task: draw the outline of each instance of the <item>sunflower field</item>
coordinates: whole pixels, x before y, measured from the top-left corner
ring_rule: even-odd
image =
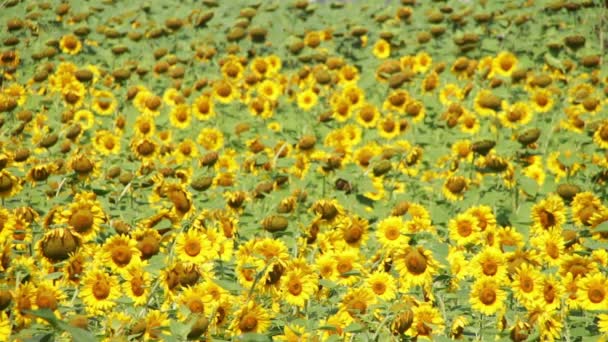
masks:
[[[471,341],[607,341],[608,337],[608,65],[608,1],[601,0],[443,0],[346,1],[268,0],[132,1],[0,0],[0,341]]]

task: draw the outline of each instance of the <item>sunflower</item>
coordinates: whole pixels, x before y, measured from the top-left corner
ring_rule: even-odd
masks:
[[[272,101],[276,101],[282,93],[281,85],[273,80],[266,79],[257,85],[257,93],[262,96]]]
[[[116,271],[124,269],[134,263],[139,263],[141,253],[137,248],[137,241],[125,235],[114,235],[105,241],[101,250],[101,260],[103,260],[105,265]]]
[[[356,119],[359,124],[364,127],[369,128],[375,127],[380,117],[380,113],[376,107],[373,104],[367,103],[360,107],[356,113]]]
[[[258,273],[262,271],[264,267],[264,262],[258,258],[257,258],[248,255],[244,256],[238,256],[237,263],[235,269],[236,277],[239,283],[244,287],[249,288],[253,285]]]
[[[480,242],[480,234],[481,230],[479,226],[479,221],[476,216],[466,213],[461,213],[449,221],[448,226],[450,239],[460,246],[465,246],[471,244],[476,244]]]
[[[534,110],[539,113],[544,113],[549,111],[553,107],[554,101],[552,95],[550,91],[546,89],[538,89],[533,91],[530,97],[530,101]]]
[[[144,269],[147,264],[145,262],[135,261],[126,266],[122,274],[124,281],[121,286],[122,292],[124,294],[133,301],[133,305],[137,306],[141,306],[147,303],[150,293],[151,279],[151,275]]]
[[[598,265],[591,258],[583,256],[576,254],[566,254],[562,259],[560,266],[560,275],[564,278],[567,274],[571,274],[574,279],[581,277],[581,278],[594,273],[598,271]]]
[[[427,52],[423,51],[418,53],[415,57],[415,63],[414,61],[413,71],[417,73],[425,73],[429,70],[432,65],[432,58]]]
[[[73,81],[65,85],[61,90],[62,98],[66,106],[71,109],[78,109],[82,107],[84,103],[84,101],[86,94],[86,90],[85,86],[80,83],[81,82]]]
[[[199,231],[192,229],[184,233],[180,233],[175,240],[175,250],[178,260],[199,264],[206,262],[212,259],[215,255],[211,255],[211,244]]]
[[[299,108],[305,111],[308,111],[317,104],[318,100],[318,95],[311,88],[305,90],[298,93],[297,98],[297,104]]]
[[[168,314],[164,312],[157,310],[151,310],[147,312],[144,323],[145,329],[143,332],[143,336],[141,336],[144,341],[157,340],[163,336],[163,332],[170,325]]]
[[[286,271],[281,282],[282,298],[289,304],[303,308],[308,300],[317,292],[318,286],[318,279],[315,273],[305,271],[299,268],[293,268]]]
[[[131,141],[130,146],[133,153],[136,158],[143,162],[149,161],[153,161],[160,152],[160,148],[156,142],[152,137],[140,136],[134,136]]]
[[[136,108],[141,114],[156,117],[160,115],[160,109],[163,103],[162,98],[156,95],[150,91],[144,88],[138,91],[133,100],[133,103]]]
[[[604,149],[608,149],[608,120],[605,120],[595,131],[593,135],[593,140],[600,148]]]
[[[121,295],[119,283],[118,279],[105,271],[98,265],[99,269],[92,269],[86,272],[81,282],[82,286],[79,295],[85,305],[87,312],[94,315],[107,313],[110,310],[115,307],[117,303],[116,301]]]
[[[105,222],[105,215],[99,202],[93,200],[81,199],[82,200],[77,200],[68,205],[68,208],[60,212],[60,216],[58,219],[58,223],[63,224],[67,224],[71,231],[78,236],[83,238],[84,242],[92,241],[96,238],[101,229],[101,225]]]
[[[538,235],[545,231],[554,230],[560,230],[566,220],[565,211],[565,206],[560,196],[552,195],[533,205],[532,210],[532,222],[533,220],[532,231]]]
[[[596,317],[598,318],[598,322],[597,324],[600,332],[604,334],[604,335],[608,335],[608,314],[600,314]]]
[[[392,139],[399,135],[400,131],[400,127],[399,123],[393,115],[389,113],[381,118],[378,122],[377,128],[380,136],[386,139]]]
[[[149,137],[154,135],[156,130],[156,125],[154,117],[149,115],[139,115],[135,121],[135,133],[140,136],[145,137]]]
[[[489,77],[492,77],[495,73],[505,77],[511,77],[512,72],[517,68],[518,62],[517,57],[513,53],[506,51],[502,51],[493,59],[492,64],[492,69]]]
[[[460,130],[465,133],[470,134],[475,134],[479,131],[480,127],[480,121],[474,114],[470,113],[469,114],[465,114],[461,115],[458,119],[458,121],[460,124]]]
[[[591,219],[595,213],[601,211],[602,206],[602,202],[596,195],[592,193],[587,191],[583,191],[576,194],[572,200],[571,204],[573,220],[578,227],[583,225],[588,226],[591,224]]]
[[[63,36],[60,40],[59,45],[62,51],[67,54],[73,55],[77,54],[81,51],[82,47],[82,43],[81,42],[76,35],[72,34],[68,34]]]
[[[182,165],[186,162],[192,160],[198,156],[199,152],[197,144],[191,139],[188,138],[183,140],[178,144],[173,153],[175,160],[178,165]]]
[[[219,130],[215,128],[203,128],[198,135],[197,141],[204,149],[212,151],[216,151],[223,147],[224,143],[224,137],[223,133]]]
[[[222,103],[227,104],[233,101],[237,96],[237,89],[229,82],[225,80],[218,80],[213,83],[213,87],[212,98]]]
[[[376,58],[381,59],[385,59],[389,57],[391,52],[391,48],[389,43],[385,40],[383,39],[379,39],[374,45],[373,49],[373,53]]]
[[[376,232],[376,237],[383,247],[389,252],[394,251],[409,243],[409,238],[405,234],[405,226],[402,217],[391,216],[381,220],[378,224]]]
[[[350,249],[334,253],[334,258],[336,261],[336,268],[338,276],[338,283],[347,286],[352,286],[357,282],[364,271],[363,267],[359,261],[360,259],[359,250]]]
[[[22,187],[21,184],[21,180],[12,174],[8,170],[4,169],[0,171],[0,197],[2,199],[14,196],[21,191]]]
[[[185,129],[189,127],[191,123],[190,105],[182,104],[178,104],[172,108],[169,114],[170,120],[171,125],[179,129]]]
[[[11,317],[14,321],[17,326],[29,325],[32,320],[35,317],[25,312],[27,310],[33,310],[34,308],[36,296],[36,290],[32,282],[25,282],[19,284],[13,294],[13,300],[12,300],[15,304],[11,311]]]
[[[503,101],[491,91],[487,89],[482,89],[476,94],[474,101],[474,108],[477,113],[481,116],[485,117],[490,116],[495,116],[498,111],[503,107]]]
[[[113,133],[107,130],[96,130],[92,142],[95,150],[103,155],[116,155],[121,151],[120,137]]]
[[[368,308],[372,305],[376,303],[376,298],[373,291],[366,287],[359,287],[357,288],[351,287],[343,297],[340,303],[338,311],[339,314],[345,314],[344,316],[349,322],[360,321],[361,316],[365,315],[370,312]]]
[[[412,324],[410,328],[407,332],[407,335],[416,338],[422,338],[432,340],[433,338],[434,331],[437,332],[437,336],[442,335],[445,328],[445,322],[438,308],[427,302],[418,304],[418,306],[414,306],[413,311],[414,316]]]
[[[513,276],[513,280],[510,287],[514,290],[514,296],[524,307],[529,308],[539,299],[542,294],[542,275],[538,269],[528,264],[522,264]]]
[[[538,301],[539,305],[548,311],[552,311],[558,309],[560,306],[565,293],[565,289],[562,283],[558,278],[553,275],[541,274],[541,280],[540,285],[541,295]]]
[[[307,328],[296,324],[290,323],[289,325],[285,325],[283,329],[283,335],[277,335],[273,336],[273,340],[280,341],[290,342],[309,341],[313,340],[313,337],[310,332],[307,332]]]
[[[497,248],[491,247],[486,247],[480,252],[474,256],[471,262],[472,272],[471,272],[476,278],[484,277],[496,279],[499,283],[505,281],[507,277],[507,267],[505,257],[503,252]]]
[[[339,69],[338,76],[338,84],[342,85],[343,86],[352,84],[356,84],[360,77],[360,75],[359,71],[356,66],[351,65],[347,64],[343,66]]]
[[[198,284],[192,287],[188,287],[183,290],[177,299],[177,303],[187,309],[187,312],[183,312],[180,310],[178,310],[178,318],[182,320],[189,317],[191,315],[195,314],[208,315],[209,309],[212,299],[210,295],[205,293],[202,288],[200,284]]]
[[[355,216],[348,216],[346,220],[340,226],[340,228],[344,242],[349,246],[354,248],[358,248],[367,241],[368,235],[369,222],[366,219]]]
[[[113,93],[109,91],[100,90],[96,90],[92,92],[93,96],[92,102],[92,108],[97,114],[105,116],[113,114],[117,110],[118,103]]]
[[[588,275],[581,279],[578,284],[577,295],[576,297],[581,307],[585,310],[595,311],[596,310],[605,310],[608,306],[608,278],[600,272],[596,272],[596,273]]]
[[[559,231],[548,231],[535,237],[530,240],[532,245],[539,250],[543,262],[551,266],[558,266],[561,262],[563,256],[565,252],[565,243],[564,239],[562,235]]]
[[[412,119],[414,123],[418,123],[422,121],[425,117],[426,113],[425,107],[423,102],[412,98],[410,98],[404,105],[404,112],[408,117]]]
[[[394,253],[393,260],[395,266],[401,277],[402,283],[405,289],[407,289],[413,286],[427,286],[432,282],[432,278],[438,270],[439,265],[434,259],[430,250],[426,250],[422,247],[406,246]]]
[[[517,102],[511,105],[507,105],[499,115],[500,121],[504,127],[510,128],[514,129],[527,124],[532,118],[532,112],[527,103],[523,102]]]
[[[445,106],[449,106],[454,103],[459,103],[464,97],[462,90],[457,84],[451,83],[446,83],[441,89],[439,93],[439,99],[441,103]]]
[[[504,310],[504,304],[506,297],[506,292],[500,289],[500,280],[495,278],[483,277],[473,282],[470,298],[472,309],[486,315],[491,315]]]
[[[355,110],[367,103],[365,102],[365,94],[364,90],[356,85],[351,85],[345,87],[342,91],[342,96],[348,100],[350,104],[352,109]]]
[[[58,284],[53,284],[53,282],[48,280],[44,280],[37,285],[36,293],[33,302],[33,309],[48,309],[52,311],[56,314],[59,314],[58,308],[63,305],[65,300],[67,299],[67,295],[58,287]]]
[[[240,308],[234,312],[234,317],[228,329],[232,332],[233,336],[237,336],[248,333],[263,333],[267,331],[270,326],[270,313],[259,304],[253,301],[249,301],[240,305]]]
[[[240,62],[238,58],[233,57],[229,57],[221,67],[221,72],[224,78],[228,79],[233,82],[241,80],[243,76],[244,71],[244,67]]]
[[[378,298],[389,302],[396,298],[397,293],[396,292],[397,288],[395,278],[391,274],[381,271],[376,271],[369,275],[366,280],[366,286],[370,288]]]

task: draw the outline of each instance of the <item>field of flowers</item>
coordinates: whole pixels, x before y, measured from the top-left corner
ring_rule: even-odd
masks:
[[[608,341],[608,62],[608,2],[601,0],[458,0],[342,1],[270,0],[62,1],[0,0],[0,341],[229,341],[396,341],[405,340]]]

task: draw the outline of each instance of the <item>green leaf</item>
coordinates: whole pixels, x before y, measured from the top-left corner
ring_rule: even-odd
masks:
[[[237,293],[243,291],[243,288],[237,283],[233,281],[230,281],[218,279],[214,279],[213,281],[218,285],[223,288],[233,293]]]
[[[605,221],[603,222],[591,230],[594,232],[597,233],[604,233],[608,232],[608,221]]]
[[[361,332],[365,330],[365,327],[362,325],[356,322],[353,322],[344,329],[345,332],[355,333],[356,332]]]
[[[338,284],[332,281],[325,279],[320,279],[319,282],[319,284],[326,288],[333,289],[337,287],[338,285]]]

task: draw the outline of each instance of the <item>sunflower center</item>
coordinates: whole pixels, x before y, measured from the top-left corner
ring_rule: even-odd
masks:
[[[507,115],[507,119],[511,122],[515,122],[519,120],[523,117],[523,113],[519,110],[515,109],[514,110],[510,110]]]
[[[291,280],[288,285],[288,290],[292,295],[297,296],[301,293],[302,293],[303,289],[302,285],[300,281],[296,279],[292,280]]]
[[[138,244],[138,249],[141,251],[143,260],[144,259],[148,259],[154,255],[158,253],[159,249],[158,241],[152,236],[145,236]]]
[[[188,144],[182,144],[180,147],[180,152],[185,155],[190,155],[192,152],[192,146]]]
[[[99,300],[103,300],[107,298],[109,296],[110,292],[110,285],[107,280],[103,279],[98,279],[94,284],[92,290],[94,297]]]
[[[573,264],[568,270],[568,272],[572,273],[573,277],[573,278],[577,278],[579,276],[584,276],[587,272],[587,268],[583,265],[577,264]]]
[[[187,255],[193,257],[199,255],[199,254],[201,250],[201,246],[200,242],[195,239],[190,239],[185,243],[184,248],[184,250]]]
[[[389,120],[384,121],[382,127],[385,132],[391,132],[395,129],[396,125],[396,123],[391,119],[387,119]]]
[[[193,313],[200,313],[204,311],[204,304],[200,299],[196,298],[194,299],[193,299],[188,302],[188,306],[189,310]]]
[[[108,139],[105,139],[104,145],[108,150],[112,150],[115,146],[114,140],[110,138],[106,138]]]
[[[606,141],[608,141],[608,125],[603,125],[601,129],[600,130],[599,137],[600,135],[601,140]]]
[[[406,102],[406,96],[400,92],[389,97],[389,101],[393,106],[400,107]]]
[[[51,310],[53,310],[57,309],[57,300],[53,294],[49,293],[39,293],[36,299],[36,303],[38,307],[42,309],[47,308]]]
[[[536,102],[539,106],[543,107],[547,105],[549,101],[546,95],[542,94],[538,94],[535,99]]]
[[[222,97],[229,97],[231,93],[231,88],[228,84],[224,83],[222,83],[218,85],[217,90],[217,94]]]
[[[386,291],[386,286],[384,283],[380,282],[375,282],[372,287],[372,289],[377,295],[381,295],[385,293]]]
[[[98,99],[97,102],[98,106],[103,110],[107,110],[110,106],[111,105],[111,101],[110,100],[102,99]]]
[[[363,229],[359,226],[357,225],[353,225],[347,229],[344,235],[344,238],[346,242],[350,244],[358,242],[361,238],[363,233]]]
[[[136,296],[138,297],[144,294],[145,290],[144,286],[144,282],[142,278],[140,277],[135,277],[130,281],[132,293]]]
[[[69,50],[75,49],[77,46],[77,42],[73,37],[69,36],[64,40],[64,43],[65,47]]]
[[[513,67],[513,62],[511,59],[507,58],[503,58],[500,63],[501,70],[508,71]]]
[[[418,250],[414,250],[407,253],[405,257],[405,263],[407,268],[409,272],[415,275],[419,275],[424,273],[427,268],[427,261],[425,256],[421,254]]]
[[[279,264],[274,264],[272,270],[269,274],[267,279],[266,282],[267,285],[272,285],[277,283],[280,279],[283,274],[284,270],[283,266]]]
[[[139,129],[142,134],[146,134],[150,132],[151,130],[151,126],[149,122],[144,122],[139,125]]]
[[[92,228],[94,221],[94,217],[92,213],[89,209],[79,209],[70,217],[69,224],[79,233],[83,233],[88,232]]]
[[[385,237],[388,239],[393,241],[400,237],[400,232],[399,228],[394,226],[391,226],[387,228],[385,232]]]
[[[373,108],[369,106],[365,106],[367,107],[362,108],[360,112],[359,113],[360,118],[365,122],[370,122],[374,119],[375,115]]]
[[[493,261],[487,261],[482,264],[483,273],[488,276],[493,276],[497,273],[498,267],[497,263]]]
[[[145,156],[151,155],[155,150],[155,145],[151,142],[146,140],[142,142],[137,146],[137,152],[142,155]]]
[[[470,128],[474,127],[475,123],[476,122],[474,117],[470,116],[468,116],[464,118],[463,122],[466,127],[470,129]]]
[[[595,98],[588,97],[582,103],[585,110],[590,111],[594,111],[597,107],[599,104],[599,100]]]
[[[462,221],[457,224],[457,226],[458,234],[463,237],[467,237],[471,235],[473,231],[473,230],[471,222],[467,221]]]
[[[533,291],[534,287],[534,282],[532,278],[526,275],[522,275],[520,281],[520,287],[524,292],[529,293]]]
[[[186,122],[188,118],[187,112],[183,111],[178,111],[176,115],[176,119],[180,122]]]
[[[461,193],[464,189],[466,185],[466,183],[464,179],[460,178],[451,178],[448,180],[447,187],[451,193],[457,194]]]
[[[129,247],[125,245],[120,245],[115,247],[111,250],[111,255],[112,259],[117,265],[122,266],[128,265],[132,257],[132,253]]]
[[[161,99],[157,96],[150,96],[152,97],[148,97],[145,102],[145,106],[150,110],[154,111],[160,107],[161,103]]]
[[[558,259],[559,257],[559,249],[557,245],[553,243],[549,243],[545,245],[545,250],[547,254],[547,255],[553,259]]]
[[[409,103],[406,107],[406,113],[411,116],[414,117],[418,115],[421,111],[422,105],[416,102],[411,102],[413,103]]]
[[[338,263],[337,268],[338,272],[342,274],[348,272],[352,270],[352,265],[350,262],[346,261],[342,261]]]
[[[246,332],[244,333],[250,332],[255,330],[258,324],[258,319],[251,314],[246,314],[241,320],[239,324],[239,327],[241,331]]]
[[[94,165],[90,160],[85,157],[81,157],[73,162],[72,167],[75,172],[79,174],[86,174],[92,171],[94,167]]]
[[[602,302],[605,299],[606,295],[606,289],[595,287],[594,288],[590,288],[588,291],[588,297],[591,302],[595,304]]]
[[[539,213],[539,219],[541,224],[543,228],[547,229],[556,225],[556,220],[554,214],[544,209]]]
[[[496,293],[493,289],[489,288],[485,288],[481,290],[480,295],[479,297],[481,302],[486,305],[492,305],[496,300]]]
[[[352,299],[348,304],[348,313],[353,317],[357,315],[365,314],[367,308],[367,304],[362,300],[358,299]]]
[[[549,284],[546,284],[544,287],[543,292],[543,296],[546,302],[549,303],[549,304],[554,302],[556,295],[556,291],[553,285]]]
[[[199,101],[197,104],[197,108],[199,112],[203,114],[207,114],[209,112],[210,108],[209,102],[207,101]]]

